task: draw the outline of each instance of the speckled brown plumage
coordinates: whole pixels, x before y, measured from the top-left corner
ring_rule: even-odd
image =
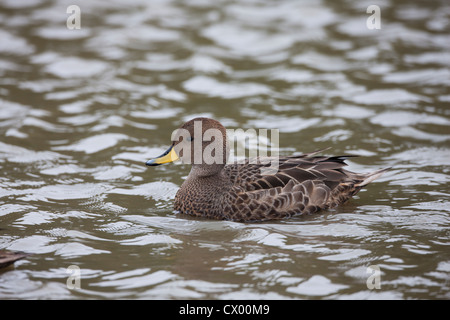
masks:
[[[346,156],[328,157],[316,155],[321,151],[297,156],[280,157],[278,170],[270,174],[262,174],[262,170],[269,168],[271,164],[263,159],[258,159],[247,160],[241,163],[223,165],[193,164],[190,174],[178,191],[175,197],[174,209],[185,214],[216,219],[222,219],[245,222],[281,219],[302,214],[311,214],[320,210],[334,207],[347,201],[363,187],[381,175],[386,169],[367,174],[357,174],[344,169]],[[202,121],[203,128],[223,128],[218,121],[206,118],[196,118],[183,125],[182,128],[192,128],[192,121]],[[154,159],[152,160],[146,164],[155,165]],[[174,141],[174,147],[180,141]],[[225,141],[222,148],[226,149]]]

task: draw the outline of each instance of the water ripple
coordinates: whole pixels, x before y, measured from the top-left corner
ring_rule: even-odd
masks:
[[[382,27],[378,30],[367,28],[367,2],[330,3],[282,0],[277,2],[133,1],[127,3],[94,1],[79,3],[82,12],[81,29],[69,30],[66,26],[68,2],[33,0],[5,0],[0,2],[0,157],[0,247],[34,254],[1,272],[0,293],[2,299],[350,299],[450,299],[449,206],[450,122],[448,4],[384,0],[381,4]],[[173,198],[188,174],[189,166],[178,164],[148,168],[144,162],[164,152],[170,142],[171,131],[196,115],[217,118],[229,128],[279,129],[280,152],[288,154],[330,147],[326,155],[353,154],[362,156],[350,159],[348,169],[359,172],[393,167],[343,206],[315,215],[257,224],[207,220],[173,213]],[[80,266],[82,275],[81,289],[67,288],[68,266]],[[369,289],[367,267],[378,266],[381,272],[381,289]],[[273,146],[273,141],[252,136],[245,147]]]

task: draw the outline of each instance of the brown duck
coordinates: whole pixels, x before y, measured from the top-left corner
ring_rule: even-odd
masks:
[[[12,264],[18,260],[22,259],[30,255],[30,254],[22,252],[17,252],[6,250],[0,250],[0,269],[8,266]]]
[[[180,213],[216,219],[221,219],[245,222],[288,218],[295,215],[311,214],[321,209],[332,208],[347,201],[362,188],[381,175],[386,169],[364,174],[354,173],[344,169],[345,161],[349,156],[339,156],[329,157],[316,155],[323,150],[301,155],[277,157],[278,166],[273,171],[271,158],[248,159],[241,163],[226,164],[229,152],[226,130],[218,121],[207,118],[196,118],[187,122],[173,133],[171,147],[161,156],[146,162],[146,165],[155,166],[181,159],[185,163],[192,163],[191,171],[175,196],[174,209]]]

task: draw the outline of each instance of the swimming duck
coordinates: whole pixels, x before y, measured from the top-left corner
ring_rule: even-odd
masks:
[[[164,154],[145,163],[149,166],[155,166],[181,159],[185,163],[192,164],[190,173],[175,196],[174,209],[181,213],[200,217],[245,222],[262,221],[287,218],[295,215],[312,214],[322,209],[333,208],[347,201],[361,189],[381,175],[386,169],[364,174],[355,173],[344,169],[345,161],[349,156],[317,156],[322,150],[306,154],[269,158],[247,159],[241,163],[225,164],[229,154],[229,147],[226,130],[220,122],[209,118],[199,117],[186,122],[172,134],[172,145]],[[275,159],[277,166],[273,165]]]
[[[15,252],[7,250],[0,250],[0,268],[4,268],[12,264],[18,260],[22,259],[30,255],[30,254],[22,252]]]

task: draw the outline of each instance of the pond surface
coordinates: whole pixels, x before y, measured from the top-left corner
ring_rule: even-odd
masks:
[[[34,254],[0,272],[0,299],[434,299],[450,299],[450,3],[446,1],[377,1],[381,11],[381,29],[369,29],[365,23],[372,16],[365,11],[374,1],[143,1],[85,1],[5,0],[0,3],[0,247]],[[171,132],[187,120],[200,115],[215,118],[231,129],[279,129],[280,153],[308,152],[327,147],[327,155],[359,154],[348,163],[351,171],[366,172],[388,167],[393,168],[339,209],[282,221],[250,224],[189,218],[172,212],[174,195],[190,171],[187,165],[173,164],[150,168],[143,163],[168,148]],[[66,23],[71,14],[65,11],[74,3],[81,9],[81,29],[68,30]]]

